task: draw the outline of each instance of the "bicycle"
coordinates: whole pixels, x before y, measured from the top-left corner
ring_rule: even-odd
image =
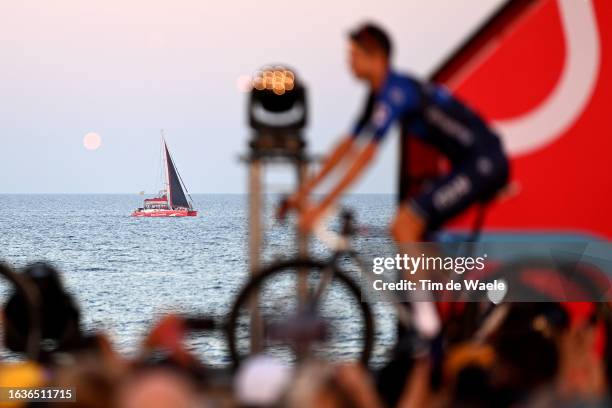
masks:
[[[328,327],[336,322],[349,327],[348,331],[354,336],[360,331],[359,346],[359,350],[331,350],[330,354],[348,357],[350,353],[366,366],[369,362],[374,344],[375,323],[370,304],[363,300],[360,286],[350,274],[345,271],[341,264],[346,261],[353,261],[363,276],[371,276],[366,271],[365,263],[350,243],[358,231],[351,211],[343,210],[340,214],[341,224],[339,234],[324,228],[322,223],[315,231],[315,235],[333,252],[328,259],[296,258],[275,263],[263,269],[251,278],[238,295],[231,311],[226,325],[229,349],[232,360],[236,367],[249,353],[247,344],[250,331],[247,313],[255,298],[264,299],[259,309],[265,317],[263,326],[265,340],[277,347],[276,352],[281,355],[294,351],[298,360],[302,359],[316,351],[316,343],[328,341],[335,332]],[[359,316],[360,330],[355,329],[356,321],[336,315],[323,317],[325,313],[324,297],[332,297],[332,301],[352,302],[355,307],[344,305],[346,310],[356,311]],[[409,310],[396,299],[388,299],[394,307],[399,321],[406,328],[410,328],[412,318]],[[293,307],[294,311],[290,316],[274,316],[275,309],[281,301],[284,307]],[[289,298],[280,299],[275,303],[272,297],[288,289],[290,294]],[[293,288],[302,293],[296,297]],[[240,329],[246,329],[242,336],[238,333]],[[265,287],[270,283],[274,283],[272,288]]]

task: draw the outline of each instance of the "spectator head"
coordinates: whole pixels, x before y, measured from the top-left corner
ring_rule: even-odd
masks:
[[[241,366],[235,378],[234,385],[236,396],[241,404],[247,406],[262,407],[271,406],[277,403],[283,395],[288,384],[292,373],[291,369],[281,361],[269,356],[261,355],[257,355],[246,360]]]

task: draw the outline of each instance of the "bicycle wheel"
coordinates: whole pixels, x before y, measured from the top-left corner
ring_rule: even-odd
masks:
[[[336,267],[312,260],[302,260],[296,259],[271,265],[249,280],[239,294],[232,308],[227,327],[228,345],[234,366],[238,366],[242,360],[250,354],[251,331],[259,327],[261,331],[261,349],[268,354],[293,362],[304,357],[304,353],[334,360],[357,361],[368,364],[374,341],[374,322],[369,305],[362,301],[359,287],[352,278]],[[250,311],[253,306],[261,318],[254,328]],[[298,286],[301,282],[305,290],[298,297]],[[327,285],[322,292],[317,292],[323,285]]]

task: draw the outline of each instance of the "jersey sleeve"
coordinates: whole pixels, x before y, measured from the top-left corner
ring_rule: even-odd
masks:
[[[392,125],[406,115],[410,115],[418,111],[422,105],[421,95],[416,86],[411,82],[396,81],[390,84],[383,91],[376,99],[373,106],[369,121],[365,127],[374,141],[378,142],[383,139]]]
[[[376,98],[374,94],[370,93],[367,98],[366,103],[364,108],[357,119],[353,125],[351,129],[351,135],[355,138],[359,136],[362,132],[368,123],[370,119],[373,109]]]
[[[384,95],[380,96],[370,95],[367,102],[366,107],[363,112],[355,123],[352,129],[352,135],[356,138],[363,134],[372,138],[376,141],[382,140],[388,129],[399,116],[399,112],[394,112],[392,106],[386,102]]]
[[[400,116],[400,109],[390,104],[384,99],[380,98],[376,103],[373,110],[369,125],[369,130],[374,141],[381,141],[384,137],[391,126]]]

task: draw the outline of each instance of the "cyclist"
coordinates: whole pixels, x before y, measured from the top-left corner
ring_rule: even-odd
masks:
[[[371,162],[378,150],[378,145],[384,138],[392,124],[400,123],[402,132],[408,132],[436,149],[450,161],[451,169],[448,174],[435,181],[418,195],[401,203],[391,226],[392,235],[399,244],[423,240],[426,232],[436,228],[474,203],[491,197],[506,184],[509,173],[508,162],[499,138],[480,116],[452,95],[442,86],[433,83],[421,82],[410,76],[396,71],[391,67],[392,45],[388,35],[379,27],[373,24],[365,24],[350,33],[350,67],[354,76],[366,83],[370,90],[364,109],[349,135],[343,138],[327,158],[318,174],[305,182],[300,190],[287,199],[285,210],[297,209],[301,212],[299,227],[307,233],[326,211],[358,177]],[[308,203],[309,193],[335,169],[340,168],[339,164],[344,164],[346,169],[328,195],[315,205]]]

